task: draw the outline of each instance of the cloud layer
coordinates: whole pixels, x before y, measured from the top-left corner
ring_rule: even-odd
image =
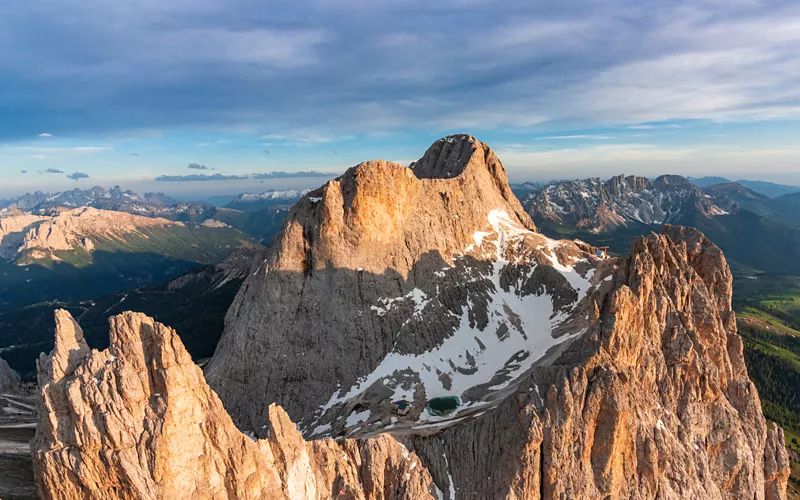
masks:
[[[267,6],[258,0],[179,0],[171,1],[84,1],[0,4],[0,106],[16,115],[0,124],[0,137],[51,135],[40,131],[43,123],[56,135],[113,130],[181,128],[215,126],[263,133],[267,142],[315,144],[331,140],[331,135],[383,132],[414,128],[428,129],[524,127],[542,123],[608,124],[680,119],[746,120],[800,117],[800,7],[788,1],[647,1],[613,0],[600,4],[589,0],[556,2],[509,0],[500,5],[486,0],[403,1],[367,2],[360,0],[280,0]],[[287,139],[284,130],[307,130]]]

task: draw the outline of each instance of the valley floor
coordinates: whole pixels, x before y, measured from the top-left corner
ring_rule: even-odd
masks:
[[[22,396],[6,394],[0,394],[0,497],[4,500],[23,500],[36,499],[31,456],[28,442],[33,438],[35,431],[35,398],[28,396]]]
[[[738,316],[739,332],[744,341],[745,357],[750,376],[758,389],[765,416],[781,425],[785,431],[786,443],[792,462],[792,472],[789,483],[789,498],[800,498],[800,393],[798,389],[800,385],[800,276],[788,275],[747,274],[737,277],[734,287],[734,305]]]

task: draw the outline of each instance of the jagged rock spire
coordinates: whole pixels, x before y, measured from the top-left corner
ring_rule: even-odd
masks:
[[[268,441],[257,441],[237,430],[214,392],[205,383],[201,370],[192,362],[175,331],[142,314],[127,312],[110,319],[110,347],[106,350],[89,352],[79,328],[67,311],[57,310],[56,347],[40,364],[39,427],[31,444],[38,495],[44,499],[125,498],[157,499],[174,498],[259,499],[332,498],[431,498],[435,491],[429,474],[415,456],[391,438],[337,443],[329,441],[306,443],[280,407],[270,406],[270,422],[274,432]]]

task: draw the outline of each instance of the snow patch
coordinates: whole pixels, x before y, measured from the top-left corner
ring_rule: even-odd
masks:
[[[370,414],[370,410],[366,410],[356,413],[351,413],[348,417],[346,421],[346,426],[351,427],[360,423],[365,422],[369,418]]]

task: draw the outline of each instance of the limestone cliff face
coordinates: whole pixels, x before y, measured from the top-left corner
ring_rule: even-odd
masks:
[[[65,499],[110,498],[162,499],[167,498],[291,499],[312,498],[431,498],[436,491],[429,475],[416,456],[391,437],[339,442],[324,440],[307,443],[280,407],[269,406],[270,438],[258,441],[238,431],[184,348],[174,331],[139,313],[125,313],[110,319],[110,347],[102,352],[89,349],[77,324],[65,310],[57,311],[56,345],[50,356],[42,355],[38,363],[40,424],[31,445],[38,491],[41,498]]]

